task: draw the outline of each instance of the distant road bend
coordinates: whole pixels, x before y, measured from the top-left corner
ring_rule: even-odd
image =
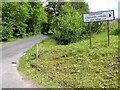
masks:
[[[42,41],[43,40],[49,36],[45,35],[40,35],[42,36],[37,36],[33,38],[30,38],[16,41],[7,43],[0,46],[1,48],[2,46],[2,60],[0,60],[0,64],[2,64],[2,66],[0,66],[0,70],[2,67],[2,75],[0,72],[0,78],[2,82],[0,82],[0,86],[2,86],[2,88],[38,88],[41,86],[35,85],[32,81],[24,79],[23,78],[22,74],[21,76],[20,74],[17,70],[17,67],[12,64],[12,62],[20,62],[18,61],[20,58],[24,53],[26,51],[31,48],[31,47],[37,43]]]

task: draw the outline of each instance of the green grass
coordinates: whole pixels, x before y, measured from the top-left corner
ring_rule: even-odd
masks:
[[[40,32],[39,34],[31,36],[27,36],[23,38],[12,38],[7,41],[1,41],[0,44],[6,44],[6,43],[15,41],[24,39],[28,38],[32,38],[36,36],[42,35]]]
[[[19,71],[30,77],[41,85],[45,87],[52,88],[60,87],[79,88],[117,88],[119,87],[118,82],[118,36],[116,36],[110,35],[110,47],[107,46],[107,33],[103,33],[98,35],[93,35],[92,40],[92,49],[90,49],[89,44],[89,39],[85,40],[75,43],[67,45],[58,45],[54,39],[50,38],[49,38],[40,43],[39,44],[39,58],[37,61],[35,58],[35,46],[34,46],[29,50],[26,53],[20,60],[20,64],[18,68]]]
[[[5,44],[5,42],[0,42],[0,44]]]

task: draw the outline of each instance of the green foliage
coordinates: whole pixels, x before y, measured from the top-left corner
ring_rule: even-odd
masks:
[[[53,18],[50,18],[49,22],[50,26],[50,30],[52,30],[54,38],[58,41],[59,44],[66,44],[75,42],[83,38],[84,38],[88,37],[89,31],[88,24],[84,23],[83,24],[82,18],[82,14],[83,12],[87,12],[89,11],[88,4],[84,2],[78,2],[80,3],[72,2],[63,2],[53,3],[53,2],[49,4],[49,7],[53,9],[47,9],[47,12],[50,13],[50,16],[48,16]],[[98,24],[96,23],[91,25],[92,29],[97,30],[98,30],[99,22]]]
[[[115,35],[119,35],[120,33],[120,26],[119,28],[118,24],[114,24],[114,26],[113,24],[111,28],[110,26],[111,33],[110,31],[110,34]]]
[[[2,25],[2,40],[8,40],[9,38],[16,37],[24,37],[26,33],[25,32],[27,24],[26,26],[25,22],[26,20],[29,16],[28,12],[28,8],[27,4],[28,5],[27,3],[14,2],[10,3],[12,2],[6,3],[8,2],[3,2],[2,5],[2,22],[3,20]]]
[[[112,35],[120,35],[120,28],[117,28],[112,31],[111,32]]]
[[[111,35],[111,42],[110,47],[108,47],[106,42],[107,38],[107,36],[106,38],[107,33],[101,33],[103,34],[94,35],[92,41],[93,39],[93,45],[92,49],[90,49],[89,44],[89,38],[88,40],[84,40],[73,44],[67,45],[57,45],[54,39],[49,38],[39,44],[39,58],[37,61],[35,58],[35,45],[33,48],[26,52],[26,53],[20,60],[19,70],[27,75],[31,77],[38,82],[39,82],[40,85],[44,85],[45,87],[54,88],[60,87],[71,88],[117,88],[119,87],[118,80],[119,69],[118,64],[118,45],[117,36]]]
[[[8,39],[13,37],[13,31],[11,26],[10,23],[2,22],[2,26],[3,24],[2,29],[2,39],[3,41],[7,41]],[[5,25],[5,26],[4,27],[4,25]]]
[[[90,27],[91,25],[91,29],[93,33],[97,32],[101,32],[98,30],[100,30],[103,23],[104,22],[95,22],[91,23]]]
[[[43,25],[42,33],[45,34],[43,33],[48,33],[49,29],[52,30],[53,29],[53,25],[52,21],[55,17],[59,15],[61,10],[61,6],[64,5],[65,2],[48,2],[48,5],[45,6],[45,11],[47,15],[48,20],[46,24],[45,22]]]
[[[44,35],[49,33],[48,32],[50,28],[50,24],[48,23],[43,23],[42,26],[42,31],[40,32]]]
[[[89,11],[88,4],[85,2],[69,2],[73,8],[82,14],[82,13],[87,12]]]
[[[71,6],[71,4],[67,3],[61,7],[61,10],[59,16],[58,16],[53,20],[54,24],[54,30],[55,28],[54,35],[55,39],[61,44],[66,44],[75,42],[79,40],[81,31],[82,31],[82,26],[81,28],[82,22],[82,15]]]
[[[42,8],[42,4],[39,2],[35,3],[37,2],[28,2],[30,3],[26,2],[27,3],[23,2],[3,2],[2,5],[2,40],[5,41],[6,41],[11,38],[22,38],[26,36],[35,35],[39,33],[41,33],[42,25],[43,23],[47,22],[47,17],[43,7]]]
[[[41,2],[29,2],[29,13],[30,17],[26,20],[27,25],[28,24],[26,32],[29,34],[27,35],[31,34],[31,31],[33,35],[34,35],[41,32],[42,26],[43,23],[47,22],[47,16],[45,12],[43,7],[42,6]]]
[[[48,9],[47,7],[47,12],[48,12],[50,16],[49,17],[51,18],[48,18],[50,23],[49,23],[51,27],[50,26],[50,30],[54,31],[53,32],[53,35],[58,42],[58,43],[62,44],[66,44],[75,42],[79,40],[80,39],[85,38],[89,36],[89,32],[90,32],[88,24],[84,23],[83,24],[82,17],[82,13],[87,12],[89,12],[88,4],[85,2],[78,2],[80,3],[72,2],[66,2],[68,3],[62,2],[55,3],[51,2],[53,3],[49,3],[49,8],[53,8],[52,9]],[[99,32],[100,27],[101,29],[102,22],[96,22],[91,24],[90,25],[91,29],[93,33],[98,32]]]

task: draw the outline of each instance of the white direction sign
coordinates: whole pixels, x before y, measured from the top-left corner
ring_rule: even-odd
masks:
[[[115,19],[114,14],[114,10],[108,10],[110,11],[105,11],[93,12],[83,13],[83,22],[94,22],[103,21],[114,20]]]

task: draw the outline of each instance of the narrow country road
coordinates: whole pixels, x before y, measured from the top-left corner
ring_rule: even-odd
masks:
[[[13,64],[12,63],[12,62],[16,62],[18,63],[20,58],[24,53],[25,51],[29,49],[34,45],[39,42],[40,42],[44,39],[48,37],[49,36],[43,35],[39,36],[35,36],[37,37],[22,40],[11,42],[1,45],[0,44],[0,48],[2,52],[2,57],[1,55],[2,59],[1,57],[2,60],[0,60],[0,72],[2,69],[2,73],[0,73],[0,78],[2,82],[0,82],[0,86],[2,86],[2,88],[39,88],[41,87],[37,85],[30,80],[28,80],[24,79],[23,75],[20,74],[17,70],[17,65]]]

